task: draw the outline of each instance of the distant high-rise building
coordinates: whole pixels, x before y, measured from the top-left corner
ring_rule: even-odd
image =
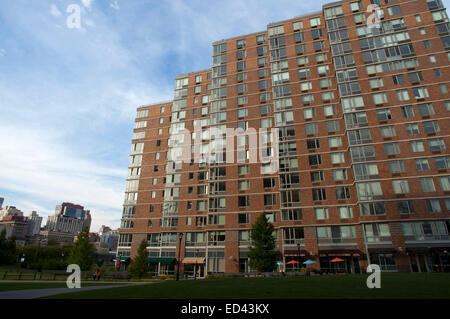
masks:
[[[0,211],[2,208],[2,206],[4,202],[4,198],[2,197],[0,197]]]
[[[39,234],[43,218],[39,216],[37,212],[35,211],[33,211],[27,218],[27,236],[34,236]]]
[[[70,203],[63,203],[56,206],[55,215],[50,216],[48,217],[46,227],[45,225],[46,230],[63,232],[70,233],[74,235],[82,231],[84,226],[90,228],[91,218],[90,212],[88,210],[84,210],[84,206],[77,205]]]
[[[4,208],[0,210],[0,220],[7,216],[24,216],[23,212],[18,209],[14,206],[5,206]]]
[[[134,257],[142,240],[148,241],[149,254],[161,274],[175,271],[173,260],[181,255],[181,269],[192,272],[200,266],[202,273],[226,273],[249,272],[249,251],[252,225],[263,213],[274,226],[277,247],[288,270],[303,264],[306,259],[314,259],[316,270],[331,271],[337,266],[354,273],[364,271],[369,264],[379,264],[382,270],[422,272],[448,268],[450,240],[450,92],[450,34],[449,19],[441,0],[382,1],[378,0],[345,0],[324,5],[321,11],[270,24],[266,30],[213,43],[212,69],[176,76],[173,101],[138,107],[134,129],[118,248],[118,258]],[[373,3],[378,5],[373,14],[366,13]],[[339,266],[330,261],[337,257],[343,260]]]

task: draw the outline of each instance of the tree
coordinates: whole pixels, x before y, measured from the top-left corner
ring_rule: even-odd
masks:
[[[68,260],[67,260],[69,264],[75,264],[79,265],[81,270],[84,271],[91,270],[93,263],[93,258],[95,249],[94,245],[91,244],[89,240],[89,234],[88,229],[89,228],[85,227],[82,232],[78,233],[77,240],[72,247]]]
[[[276,270],[276,262],[278,257],[278,253],[275,249],[276,245],[275,239],[273,235],[274,229],[273,225],[267,221],[265,214],[263,213],[256,221],[252,228],[251,234],[251,238],[253,241],[253,246],[249,250],[250,266],[260,272],[271,272]]]
[[[15,241],[17,239],[13,236],[7,240],[6,235],[6,229],[3,229],[0,233],[0,264],[12,264],[16,262],[16,245]]]
[[[130,273],[134,276],[137,276],[138,278],[142,278],[145,274],[149,272],[148,256],[147,245],[147,241],[144,239],[141,243],[138,249],[137,255],[136,256],[130,265],[128,269]]]

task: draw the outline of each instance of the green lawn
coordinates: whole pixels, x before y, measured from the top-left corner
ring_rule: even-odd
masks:
[[[450,298],[450,274],[394,274],[381,274],[381,289],[367,289],[366,282],[368,275],[347,275],[300,277],[268,278],[229,278],[208,280],[168,281],[157,284],[99,290],[94,292],[89,291],[53,296],[48,298],[59,299],[71,298],[76,299],[194,299],[200,298],[211,299],[260,299],[283,298],[291,299],[304,298],[409,298]]]
[[[4,282],[0,281],[0,291],[8,291],[23,290],[38,289],[61,288],[67,288],[67,285],[65,283],[49,282],[48,283],[36,282],[31,283],[29,282],[23,283],[13,282],[15,283]],[[109,283],[83,283],[82,281],[81,287],[95,286],[99,285],[103,286],[116,285]]]

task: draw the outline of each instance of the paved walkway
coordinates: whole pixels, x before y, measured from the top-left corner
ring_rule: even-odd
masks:
[[[38,289],[23,290],[9,291],[4,291],[0,292],[0,299],[33,299],[62,294],[79,292],[84,291],[88,291],[106,289],[110,288],[127,287],[141,285],[150,284],[154,284],[154,282],[141,282],[137,283],[129,283],[121,285],[90,286],[84,287],[83,286],[79,289],[60,288]],[[7,281],[10,282],[25,282],[23,281]],[[31,281],[34,282],[41,282],[39,281]],[[116,282],[119,283],[124,283],[122,282]],[[6,282],[5,280],[1,282]]]

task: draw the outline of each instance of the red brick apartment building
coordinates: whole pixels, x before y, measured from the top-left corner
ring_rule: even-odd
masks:
[[[279,251],[283,254],[283,262],[313,260],[317,262],[313,267],[326,271],[337,267],[355,273],[364,271],[368,264],[379,264],[384,271],[420,272],[449,270],[450,190],[450,159],[448,151],[450,128],[450,95],[448,91],[450,56],[449,20],[441,0],[350,0],[327,4],[319,12],[268,25],[267,30],[213,43],[213,64],[211,69],[177,76],[173,101],[138,108],[133,139],[118,251],[121,260],[133,258],[141,241],[148,240],[149,260],[159,274],[174,273],[179,259],[183,274],[234,273],[250,272],[248,255],[252,223],[263,213],[275,225]],[[207,128],[224,129],[277,129],[276,134],[261,134],[268,146],[259,150],[269,155],[278,154],[277,171],[271,173],[263,162],[249,160],[254,150],[251,136],[236,138],[236,148],[228,148],[208,135]],[[175,162],[168,152],[192,139],[194,155],[226,151],[226,162],[201,160]],[[182,128],[194,133],[190,136],[176,135]],[[344,261],[336,265],[329,262],[337,256]],[[371,3],[380,6],[374,12],[370,7]],[[298,267],[287,265],[287,270]]]

